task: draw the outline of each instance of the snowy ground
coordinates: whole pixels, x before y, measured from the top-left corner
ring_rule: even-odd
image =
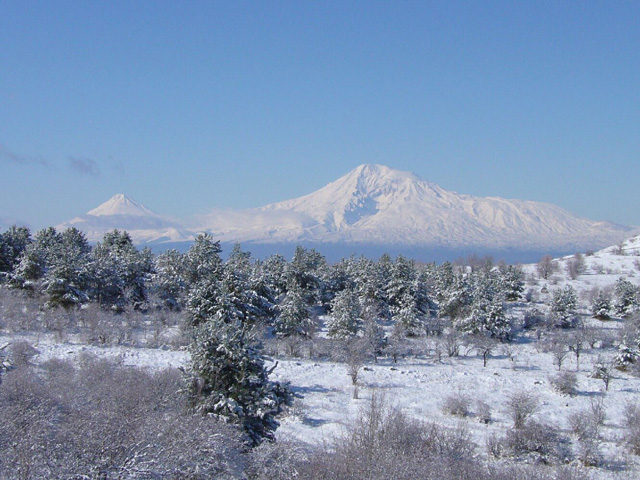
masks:
[[[603,397],[607,417],[602,433],[602,451],[606,466],[596,471],[599,478],[616,478],[618,469],[622,478],[631,478],[640,473],[638,458],[628,453],[621,444],[625,405],[639,401],[640,379],[616,370],[608,392],[604,392],[604,382],[588,376],[601,349],[585,350],[578,369],[574,355],[568,355],[562,369],[576,371],[578,376],[578,393],[574,396],[563,396],[552,389],[549,378],[558,372],[551,354],[537,351],[535,337],[519,337],[511,353],[498,349],[490,357],[487,368],[473,350],[459,357],[442,357],[441,363],[427,355],[403,357],[394,365],[390,358],[368,364],[360,371],[357,400],[353,398],[354,389],[345,364],[305,359],[274,359],[279,363],[272,374],[272,379],[290,382],[294,391],[299,397],[282,420],[276,436],[282,439],[295,439],[309,445],[320,445],[331,442],[364,408],[374,392],[383,395],[387,402],[416,418],[445,425],[455,426],[462,422],[466,423],[481,453],[485,451],[486,440],[493,435],[501,436],[512,424],[504,403],[511,393],[523,390],[535,393],[542,402],[535,419],[557,426],[570,438],[568,419],[573,412],[587,411],[593,398]],[[563,265],[570,257],[559,260],[560,269],[549,281],[536,280],[535,265],[524,266],[529,280],[526,288],[534,291],[538,301],[545,300],[544,286],[550,291],[570,282],[580,294],[583,314],[587,311],[586,299],[593,288],[611,287],[620,276],[640,285],[640,237],[624,246],[626,256],[617,255],[614,247],[585,257],[587,270],[575,281],[569,280]],[[85,353],[119,359],[123,364],[158,369],[186,365],[189,353],[182,351],[129,347],[102,348],[73,342],[59,343],[50,335],[18,337],[0,335],[0,347],[22,337],[39,350],[33,362],[40,363],[52,358],[77,359]],[[454,395],[468,395],[471,400],[471,415],[464,418],[443,414],[442,405],[448,397]],[[487,425],[476,420],[477,400],[490,405],[492,421]],[[609,330],[613,333],[624,324],[619,320],[600,322],[591,318],[590,325]],[[632,470],[622,470],[625,464]]]

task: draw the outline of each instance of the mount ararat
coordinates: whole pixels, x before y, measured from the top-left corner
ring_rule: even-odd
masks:
[[[207,232],[223,243],[237,242],[255,245],[284,245],[301,244],[350,247],[352,251],[367,246],[419,249],[546,251],[573,251],[599,248],[619,242],[635,233],[637,229],[604,221],[595,221],[580,217],[552,204],[522,200],[511,200],[495,197],[476,197],[448,191],[411,173],[395,170],[385,166],[365,164],[358,167],[342,177],[311,194],[258,208],[242,210],[216,209],[189,222],[180,222],[157,214],[122,194],[118,195],[84,215],[58,226],[62,228],[73,226],[85,232],[90,241],[98,241],[106,231],[116,228],[127,230],[137,243],[188,242],[199,232]]]

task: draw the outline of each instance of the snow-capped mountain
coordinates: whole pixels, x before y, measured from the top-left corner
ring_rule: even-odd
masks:
[[[618,242],[633,233],[631,228],[608,222],[594,221],[579,217],[555,205],[525,200],[508,200],[496,197],[481,198],[448,191],[413,174],[378,165],[361,165],[344,176],[309,195],[257,208],[238,212],[226,211],[214,211],[203,219],[203,228],[210,231],[223,241],[236,241],[258,243],[285,243],[306,242],[393,245],[399,246],[461,248],[570,249],[598,248]]]
[[[84,232],[90,242],[100,241],[105,233],[114,229],[126,230],[131,236],[134,242],[138,244],[188,241],[193,238],[190,232],[184,229],[180,223],[155,213],[141,204],[123,194],[117,194],[103,204],[81,216],[57,226],[58,231],[71,227],[75,227]]]

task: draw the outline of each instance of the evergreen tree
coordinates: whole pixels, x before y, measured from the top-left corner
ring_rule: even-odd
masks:
[[[171,309],[180,309],[184,306],[186,287],[187,289],[187,270],[185,257],[175,249],[170,249],[155,257],[155,263],[154,272],[151,276],[152,290],[158,296],[165,306]]]
[[[358,300],[353,291],[349,290],[344,290],[337,294],[331,304],[331,316],[327,323],[328,331],[329,336],[340,339],[347,339],[357,334],[360,327],[361,317],[360,306]]]
[[[43,281],[43,288],[49,296],[49,305],[60,306],[67,308],[86,302],[89,297],[88,293],[89,285],[88,257],[91,250],[87,240],[83,233],[75,228],[69,228],[60,235],[58,244],[53,246],[47,261],[48,265]]]
[[[278,313],[274,322],[274,328],[277,335],[283,337],[294,335],[308,336],[312,333],[313,324],[309,310],[304,300],[300,287],[294,284],[288,290],[281,302],[277,308]]]
[[[551,304],[551,312],[560,327],[565,328],[570,327],[575,316],[577,305],[577,295],[574,288],[569,284],[562,289],[558,289],[553,292],[553,296]]]
[[[614,293],[616,298],[615,309],[616,314],[626,317],[631,315],[640,309],[638,297],[638,289],[630,282],[621,277],[617,281],[614,288]]]
[[[31,234],[29,229],[25,227],[18,227],[14,225],[0,235],[0,279],[4,278],[8,274],[12,272],[17,265],[28,244],[31,243]]]
[[[214,415],[243,426],[252,445],[257,445],[265,439],[273,440],[278,423],[275,419],[282,406],[290,401],[290,395],[287,387],[277,382],[269,381],[266,367],[260,353],[260,346],[248,326],[237,320],[223,319],[214,317],[206,320],[196,328],[195,336],[190,349],[192,362],[190,371],[192,376],[190,391],[193,404],[196,410],[204,414]]]
[[[424,324],[421,312],[417,307],[415,299],[408,291],[403,296],[398,303],[398,305],[393,308],[393,317],[394,321],[401,324],[405,333],[409,336],[417,336],[424,333]]]
[[[600,290],[598,294],[594,299],[591,307],[591,311],[594,318],[601,320],[606,320],[610,319],[611,303],[611,297],[604,291]]]
[[[516,301],[520,299],[524,290],[524,273],[521,267],[508,265],[501,276],[501,283],[503,287],[506,301]]]

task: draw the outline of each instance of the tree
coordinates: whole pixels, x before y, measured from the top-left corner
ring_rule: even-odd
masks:
[[[549,279],[550,276],[556,271],[557,267],[553,259],[550,255],[544,255],[537,265],[537,270],[541,278],[545,279]]]
[[[60,306],[67,308],[86,302],[89,298],[88,292],[89,286],[89,274],[87,267],[89,254],[91,250],[87,240],[83,233],[73,227],[66,230],[60,235],[58,244],[52,247],[53,250],[48,260],[48,267],[43,280],[43,288],[49,296],[49,305]]]
[[[573,281],[580,275],[584,273],[586,269],[585,262],[583,255],[577,252],[572,258],[567,261],[566,268],[568,274]]]
[[[28,245],[31,241],[31,234],[29,229],[25,227],[18,227],[14,225],[0,235],[0,277],[12,272],[18,263],[20,258]]]
[[[294,284],[287,292],[277,308],[278,313],[275,318],[274,325],[275,331],[278,336],[283,337],[294,335],[307,336],[311,335],[313,324],[309,310],[304,300],[300,287]]]
[[[577,306],[577,295],[575,290],[570,284],[561,289],[554,290],[551,305],[551,311],[559,326],[563,328],[571,327]]]
[[[524,273],[521,267],[509,265],[502,273],[501,283],[503,287],[506,301],[515,301],[519,300],[524,290]]]
[[[360,306],[354,292],[350,290],[344,290],[336,295],[331,304],[331,317],[327,323],[328,331],[329,336],[341,339],[346,339],[356,335],[360,327],[361,317]]]
[[[638,299],[638,289],[630,282],[621,277],[617,281],[614,288],[614,292],[616,299],[614,307],[617,314],[625,317],[630,315],[640,309],[640,303]]]
[[[610,319],[611,301],[611,296],[604,291],[600,290],[597,295],[594,299],[591,308],[591,312],[594,318],[601,320],[606,320]]]
[[[91,253],[90,275],[91,279],[91,295],[103,305],[121,311],[127,303],[137,308],[141,308],[147,300],[147,285],[153,272],[154,264],[153,254],[149,248],[145,248],[141,251],[137,250],[129,234],[118,230],[114,230],[105,234],[102,242],[97,244],[93,249]]]
[[[155,265],[154,272],[151,277],[152,289],[155,294],[160,298],[165,306],[171,309],[181,309],[184,305],[184,298],[187,285],[187,270],[185,257],[175,249],[170,249],[155,257]]]
[[[192,361],[190,371],[191,375],[190,392],[193,406],[199,412],[223,418],[242,425],[248,435],[249,443],[255,446],[265,439],[273,440],[278,423],[275,418],[284,404],[289,403],[291,399],[287,386],[268,380],[269,373],[260,352],[260,345],[248,326],[235,319],[221,318],[216,315],[209,318],[196,328],[194,339],[190,347]]]

